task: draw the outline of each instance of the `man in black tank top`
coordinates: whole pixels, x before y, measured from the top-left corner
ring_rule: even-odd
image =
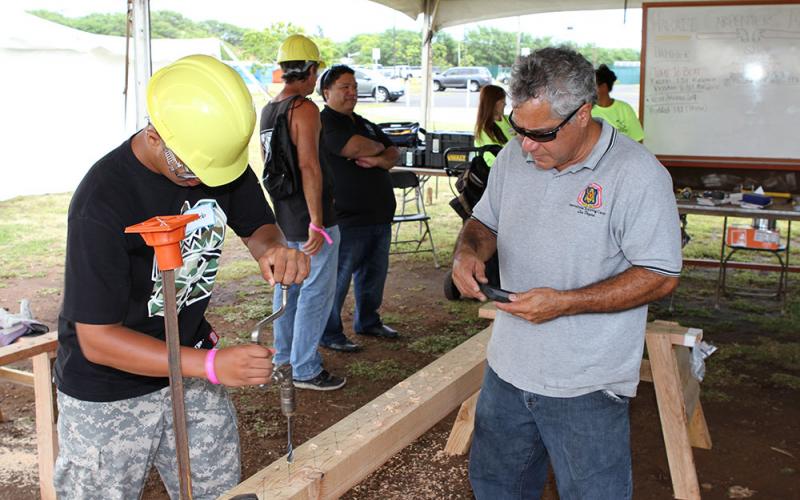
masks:
[[[306,98],[314,90],[318,69],[322,63],[317,46],[304,35],[292,35],[285,40],[279,49],[278,60],[283,72],[284,88],[261,112],[260,131],[262,154],[266,158],[272,130],[279,115],[286,115],[293,147],[291,152],[299,169],[302,189],[288,197],[273,200],[277,221],[286,237],[289,247],[299,249],[311,257],[311,271],[303,284],[290,286],[286,313],[274,323],[275,349],[274,363],[279,366],[288,363],[292,364],[295,387],[318,390],[334,390],[345,386],[345,379],[331,374],[322,368],[322,360],[317,347],[333,304],[340,237],[333,206],[333,181],[330,172],[319,160],[320,114],[316,105]],[[280,290],[276,289],[273,303],[280,303]]]

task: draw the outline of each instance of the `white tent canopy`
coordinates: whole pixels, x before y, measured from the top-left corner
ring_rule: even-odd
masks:
[[[635,8],[640,8],[643,2],[639,0],[568,0],[555,1],[526,0],[372,0],[372,1],[389,7],[415,19],[421,14],[435,14],[431,27],[434,32],[444,28],[479,21],[539,13],[588,10]],[[670,2],[683,0],[658,0]]]
[[[133,76],[129,75],[130,94],[126,124],[125,102],[123,91],[125,83],[125,38],[90,34],[47,21],[16,9],[3,8],[0,14],[0,65],[7,70],[1,83],[0,106],[8,119],[0,121],[0,134],[4,144],[2,168],[6,181],[0,182],[0,200],[20,195],[62,192],[74,189],[89,167],[105,153],[120,143],[135,128],[134,117]],[[153,68],[158,68],[188,54],[199,53],[220,57],[220,41],[216,39],[183,39],[179,40],[152,40]]]

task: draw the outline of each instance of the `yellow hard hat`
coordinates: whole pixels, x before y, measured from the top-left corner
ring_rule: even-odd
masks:
[[[294,34],[285,39],[279,48],[277,62],[280,63],[288,61],[309,61],[317,63],[321,68],[325,68],[325,64],[321,59],[319,49],[313,41],[304,35],[298,34]]]
[[[204,55],[192,55],[180,59],[156,72],[150,79],[147,90],[147,109],[151,122],[162,139],[206,186],[219,186],[231,182],[240,176],[248,166],[248,145],[255,126],[255,114],[251,96],[244,82],[234,69],[212,57]]]

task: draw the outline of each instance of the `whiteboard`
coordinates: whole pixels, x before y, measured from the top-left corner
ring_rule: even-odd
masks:
[[[640,109],[645,135],[644,143],[655,155],[699,158],[764,159],[796,161],[800,159],[800,3],[779,4],[683,5],[675,7],[662,4],[645,5],[644,51]]]

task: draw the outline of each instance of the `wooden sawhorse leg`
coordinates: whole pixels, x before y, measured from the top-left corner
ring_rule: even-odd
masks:
[[[53,483],[53,471],[58,449],[54,387],[52,383],[52,375],[50,353],[45,352],[32,356],[34,384],[38,462],[38,467],[41,499],[46,500],[55,500],[56,496]]]
[[[699,384],[691,373],[689,361],[690,353],[688,347],[673,344],[673,336],[669,333],[648,333],[645,337],[662,429],[675,498],[692,500],[700,498],[700,491],[691,447],[711,448],[711,441],[699,398]]]
[[[445,453],[452,455],[463,455],[467,453],[470,447],[474,430],[475,413],[478,397],[480,392],[479,390],[461,405],[452,429],[444,449]]]

